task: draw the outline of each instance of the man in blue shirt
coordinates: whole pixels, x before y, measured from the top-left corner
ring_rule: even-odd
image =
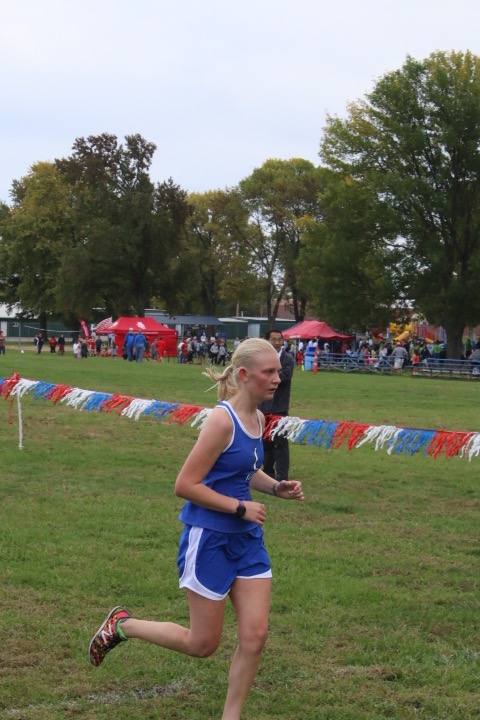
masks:
[[[135,354],[135,358],[136,362],[142,362],[144,352],[146,343],[146,339],[142,332],[140,331],[136,334],[134,342]]]
[[[133,351],[135,340],[135,334],[133,328],[129,328],[128,332],[125,336],[124,343],[129,362],[133,361]]]

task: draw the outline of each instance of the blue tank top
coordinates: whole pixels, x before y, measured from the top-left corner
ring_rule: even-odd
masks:
[[[209,487],[222,494],[240,501],[251,500],[250,485],[251,478],[262,465],[263,461],[263,446],[261,422],[258,418],[259,430],[258,436],[253,436],[246,431],[236,413],[227,401],[221,401],[217,407],[225,408],[232,420],[232,437],[227,447],[220,455],[212,468],[202,482]],[[232,513],[226,513],[202,507],[187,500],[181,511],[179,518],[185,524],[204,528],[220,532],[235,533],[249,532],[254,529],[261,529],[258,524],[237,517]]]

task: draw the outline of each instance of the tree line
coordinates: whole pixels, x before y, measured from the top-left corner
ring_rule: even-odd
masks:
[[[12,204],[0,204],[0,301],[20,306],[25,317],[47,318],[51,313],[71,321],[79,316],[92,317],[92,308],[101,308],[104,315],[144,314],[146,306],[162,307],[171,313],[233,314],[239,306],[249,314],[264,313],[273,326],[281,301],[288,301],[296,321],[304,318],[306,308],[340,329],[378,327],[416,312],[447,329],[449,357],[460,356],[463,328],[480,322],[480,59],[471,53],[435,52],[422,62],[409,57],[399,70],[386,74],[363,99],[350,104],[344,119],[328,115],[323,133],[318,167],[305,159],[269,160],[232,188],[189,194],[171,180],[155,184],[148,175],[156,146],[139,135],[127,136],[122,144],[111,133],[75,139],[70,157],[34,164],[26,177],[12,182]]]

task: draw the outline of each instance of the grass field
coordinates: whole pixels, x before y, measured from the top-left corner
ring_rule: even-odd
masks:
[[[261,495],[267,506],[266,538],[275,571],[270,636],[257,679],[245,709],[244,720],[376,720],[382,718],[436,720],[480,719],[479,668],[480,460],[393,456],[364,447],[351,451],[292,445],[292,477],[303,479],[306,503],[286,503]],[[220,717],[230,659],[236,643],[232,612],[227,615],[223,644],[214,657],[198,661],[133,641],[115,650],[98,670],[90,667],[85,656],[90,636],[113,604],[126,604],[137,616],[187,622],[188,610],[184,595],[177,587],[176,559],[181,501],[172,494],[175,477],[198,431],[148,418],[134,421],[111,414],[81,412],[26,396],[22,400],[24,449],[19,451],[16,403],[0,400],[0,444],[2,468],[0,491],[0,718],[22,720],[174,718],[197,720]],[[452,430],[479,430],[479,384],[467,381],[297,372],[293,380],[291,414],[312,418]],[[0,359],[0,378],[17,371],[21,376],[89,389],[208,406],[215,405],[215,396],[198,366],[135,364],[105,358],[81,360],[9,349]]]

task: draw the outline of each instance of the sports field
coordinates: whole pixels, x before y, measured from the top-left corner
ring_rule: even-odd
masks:
[[[306,503],[288,503],[261,495],[267,506],[266,540],[275,570],[270,637],[244,716],[245,720],[408,720],[467,720],[480,717],[479,577],[480,460],[393,456],[367,446],[351,451],[292,445],[292,477],[303,480]],[[66,718],[131,720],[220,718],[228,670],[236,639],[232,612],[227,613],[223,644],[215,656],[200,661],[132,641],[119,646],[97,670],[87,663],[87,646],[92,634],[113,604],[124,604],[138,617],[186,622],[189,614],[184,594],[177,587],[176,555],[181,501],[172,494],[175,477],[196,436],[197,429],[143,417],[138,422],[112,414],[78,411],[28,396],[22,397],[23,449],[18,448],[17,402],[0,398],[0,718],[22,720],[58,720]],[[290,414],[300,417],[447,430],[480,430],[479,382],[394,376],[295,373]],[[216,395],[198,366],[125,362],[120,359],[60,357],[10,349],[0,359],[0,378],[18,372],[19,376],[98,391],[213,407]]]

